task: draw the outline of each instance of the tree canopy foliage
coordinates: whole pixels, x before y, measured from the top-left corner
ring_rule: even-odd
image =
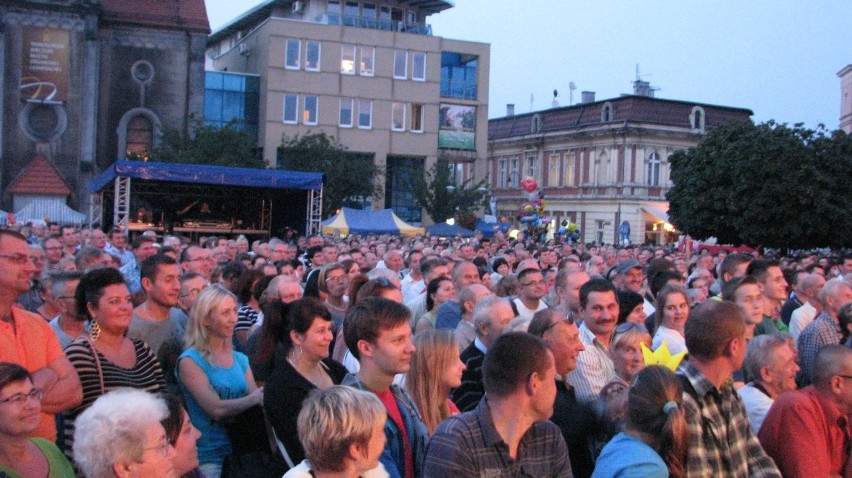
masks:
[[[672,187],[668,193],[670,220],[679,230],[696,238],[716,237],[720,243],[744,244],[786,248],[845,247],[852,245],[852,199],[848,185],[852,168],[852,137],[841,131],[828,132],[821,126],[816,130],[806,129],[800,123],[791,127],[771,121],[761,124],[734,122],[711,130],[697,147],[677,152],[670,157]]]
[[[481,207],[485,193],[479,190],[488,184],[483,180],[475,184],[471,178],[459,182],[454,177],[451,165],[445,157],[439,157],[435,165],[425,175],[412,175],[410,186],[415,199],[422,208],[426,210],[434,222],[438,223],[454,217],[462,222],[464,227],[471,228],[470,219],[472,211]],[[453,186],[452,190],[448,190],[447,186]]]
[[[325,175],[323,190],[323,217],[329,217],[350,200],[371,196],[381,191],[381,187],[375,184],[373,179],[377,172],[371,155],[357,154],[350,153],[332,137],[322,132],[308,133],[290,138],[282,135],[282,143],[278,150],[279,168],[298,171],[320,172]]]
[[[197,164],[265,169],[266,165],[263,159],[259,156],[255,141],[250,134],[237,128],[234,123],[229,123],[223,127],[218,127],[207,125],[195,118],[190,118],[191,134],[186,134],[179,130],[167,130],[163,132],[159,145],[150,153],[150,160],[159,162]]]

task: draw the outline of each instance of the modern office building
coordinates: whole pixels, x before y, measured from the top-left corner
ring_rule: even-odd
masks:
[[[269,166],[276,166],[283,135],[289,138],[319,131],[335,138],[355,158],[370,157],[380,174],[374,179],[382,191],[369,202],[372,208],[390,207],[406,221],[430,222],[409,191],[407,176],[427,172],[442,154],[458,169],[457,179],[484,178],[487,150],[489,45],[437,37],[426,22],[428,16],[452,7],[452,2],[440,0],[386,0],[381,2],[350,0],[268,0],[208,36],[207,70],[248,73],[260,77],[258,143]]]
[[[747,109],[654,98],[654,91],[646,81],[636,81],[633,94],[596,102],[593,92],[584,92],[581,104],[520,115],[509,114],[489,121],[489,153],[485,162],[498,215],[511,219],[517,217],[527,196],[518,183],[527,176],[535,178],[545,196],[545,212],[551,217],[554,230],[565,219],[577,224],[584,242],[612,243],[616,242],[618,225],[625,221],[630,223],[631,243],[667,243],[677,238],[667,217],[668,204],[665,195],[671,185],[668,159],[674,152],[698,145],[708,129],[732,121],[749,121],[753,112]]]

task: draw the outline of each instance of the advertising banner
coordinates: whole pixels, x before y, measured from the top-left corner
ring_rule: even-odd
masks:
[[[475,139],[476,117],[476,106],[470,106],[441,103],[440,108],[440,122],[438,144],[439,148],[449,149],[476,150]]]
[[[24,100],[54,103],[59,103],[67,100],[68,85],[69,51],[70,36],[67,30],[33,27],[27,27],[23,29],[22,42],[22,66],[20,86],[21,95]]]

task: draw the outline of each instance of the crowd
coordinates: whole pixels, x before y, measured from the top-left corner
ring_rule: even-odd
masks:
[[[251,242],[245,238],[200,237],[197,241],[146,231],[131,239],[119,228],[107,232],[50,224],[0,229],[0,476],[5,477],[372,477],[807,477],[852,476],[852,284],[852,255],[839,253],[751,254],[654,246],[621,246],[509,240],[499,232],[492,238],[291,236]]]

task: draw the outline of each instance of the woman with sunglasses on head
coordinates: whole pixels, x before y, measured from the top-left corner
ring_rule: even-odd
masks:
[[[29,373],[20,365],[0,361],[0,476],[12,478],[71,478],[75,475],[70,464],[54,443],[41,438],[30,438],[30,435],[39,427],[42,392],[34,387]]]

